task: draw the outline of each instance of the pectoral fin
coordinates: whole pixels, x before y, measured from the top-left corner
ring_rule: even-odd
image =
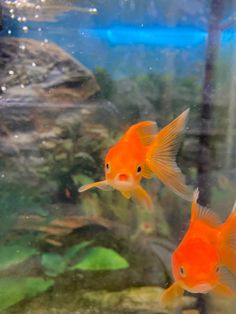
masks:
[[[146,208],[150,210],[153,210],[153,203],[151,198],[147,192],[139,185],[138,186],[132,193],[132,195],[134,198],[141,206]]]
[[[127,199],[130,199],[131,195],[130,191],[120,191],[123,196]]]
[[[96,182],[81,186],[78,191],[81,192],[87,191],[88,190],[92,188],[98,188],[104,190],[110,190],[111,188],[111,187],[107,182],[105,179],[104,181],[100,181]]]
[[[179,298],[181,298],[184,292],[184,289],[176,282],[169,287],[169,288],[164,291],[160,299],[160,302],[162,306],[167,308],[171,308],[178,302]]]
[[[213,294],[217,296],[230,297],[231,297],[235,296],[235,292],[228,286],[226,284],[220,283],[210,292]]]

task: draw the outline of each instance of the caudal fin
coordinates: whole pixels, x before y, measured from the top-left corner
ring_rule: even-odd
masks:
[[[160,180],[177,194],[183,198],[187,200],[191,201],[192,195],[192,191],[186,186],[184,176],[181,171],[178,167],[176,163],[176,156],[179,146],[180,141],[186,122],[187,117],[189,112],[189,108],[169,124],[165,127],[156,135],[155,139],[148,150],[146,159],[147,165],[155,174]]]
[[[219,241],[220,241],[219,245],[221,260],[222,260],[222,264],[227,267],[230,271],[236,275],[236,203],[235,201],[231,214],[220,228],[220,237]]]

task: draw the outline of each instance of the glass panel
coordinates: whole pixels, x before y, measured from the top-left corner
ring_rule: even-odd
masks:
[[[191,313],[207,314],[218,313],[234,313],[235,297],[227,298],[235,289],[235,213],[230,214],[235,200],[236,174],[236,31],[236,1],[208,0],[138,0],[3,0],[0,5],[0,275],[0,313],[61,313],[114,314]],[[211,212],[201,206],[211,207]]]

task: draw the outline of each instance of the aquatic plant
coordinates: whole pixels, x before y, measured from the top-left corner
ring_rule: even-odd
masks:
[[[115,92],[115,83],[111,76],[106,69],[105,69],[101,67],[96,67],[93,73],[94,73],[95,77],[100,88],[100,92],[98,92],[98,97],[102,99],[104,99],[111,100],[113,95]]]
[[[11,267],[18,265],[18,264],[22,263],[31,257],[36,255],[39,254],[38,249],[27,246],[23,246],[19,244],[15,244],[11,245],[10,244],[8,245],[4,245],[0,246],[0,272],[6,270]]]
[[[4,311],[11,306],[16,304],[25,299],[33,297],[47,290],[54,285],[54,281],[51,279],[45,279],[38,277],[23,277],[23,278],[15,276],[16,277],[10,277],[0,278],[0,311]]]
[[[128,262],[122,257],[118,253],[111,249],[103,247],[89,247],[93,243],[90,241],[85,241],[67,249],[65,254],[61,255],[53,253],[44,253],[42,256],[42,264],[45,270],[45,273],[50,276],[56,276],[64,273],[69,270],[80,270],[84,271],[88,270],[93,271],[110,270],[114,270],[123,269],[129,267]],[[80,260],[75,263],[75,258]]]

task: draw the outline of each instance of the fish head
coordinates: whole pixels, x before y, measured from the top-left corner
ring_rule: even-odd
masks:
[[[142,173],[144,164],[144,158],[140,158],[140,154],[138,154],[130,147],[124,147],[124,149],[121,148],[118,150],[115,145],[114,147],[110,149],[106,156],[105,160],[104,169],[107,182],[114,188],[121,191],[129,191],[135,189],[139,183],[142,177]]]
[[[216,249],[212,244],[200,238],[195,238],[190,239],[187,241],[183,241],[172,255],[172,267],[175,280],[179,282],[184,289],[190,292],[195,293],[206,293],[210,291],[217,283],[219,279],[220,263],[220,259]]]

